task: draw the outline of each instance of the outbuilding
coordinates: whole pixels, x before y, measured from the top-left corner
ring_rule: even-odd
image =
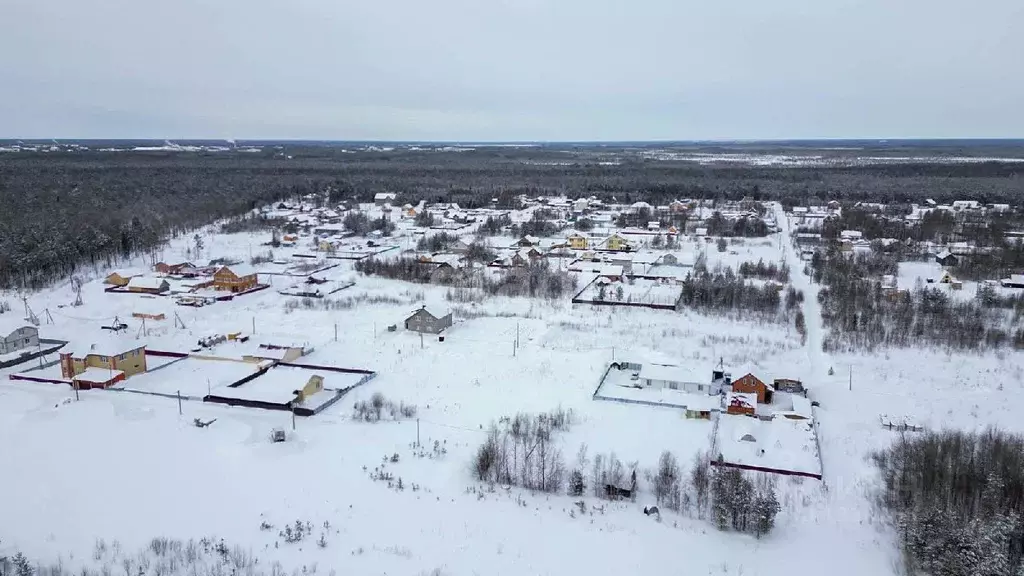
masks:
[[[137,293],[156,294],[162,294],[166,292],[170,289],[169,283],[166,279],[141,276],[132,277],[127,285],[128,291]]]

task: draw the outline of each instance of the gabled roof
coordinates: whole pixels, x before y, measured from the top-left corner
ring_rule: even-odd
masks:
[[[735,406],[749,408],[756,408],[757,404],[757,395],[754,393],[750,393],[728,392],[726,396],[726,406]]]
[[[420,308],[414,311],[409,315],[412,316],[422,312],[424,312],[436,319],[443,318],[451,313],[448,311],[443,311],[441,308],[429,307],[425,305]]]
[[[232,265],[226,265],[218,269],[218,273],[221,270],[226,269],[230,271],[239,278],[257,274],[257,270],[253,266],[246,264],[236,264]]]
[[[8,312],[6,313],[0,314],[0,339],[7,337],[15,331],[21,328],[27,327],[38,328],[31,323],[17,316],[12,312]]]
[[[166,279],[161,278],[140,276],[137,276],[130,279],[128,286],[129,288],[160,289],[169,285]]]
[[[644,363],[641,368],[639,376],[642,379],[647,379],[672,382],[688,382],[705,383],[702,379],[694,376],[691,371],[679,366]]]
[[[70,354],[75,358],[83,358],[88,355],[115,356],[134,350],[146,347],[146,342],[135,338],[110,335],[102,335],[90,340],[75,341],[69,344],[61,350],[61,354]]]

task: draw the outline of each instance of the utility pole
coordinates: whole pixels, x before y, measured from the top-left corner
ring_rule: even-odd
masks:
[[[334,341],[337,341],[338,339],[338,331],[337,324],[335,321],[334,326]]]
[[[73,382],[75,393],[76,402],[80,400],[79,393],[79,388],[78,381],[73,378]]]
[[[292,430],[295,431],[296,429],[296,416],[294,410],[293,410],[291,414],[292,414]]]
[[[849,368],[849,391],[852,391],[852,363]]]
[[[421,419],[417,418],[416,423],[416,447],[420,447],[421,446],[420,439],[420,420]]]
[[[421,349],[423,349],[424,345],[423,337],[423,333],[421,331],[420,336]]]
[[[516,347],[518,348],[520,340],[519,337],[519,322],[517,322],[516,329]]]
[[[182,408],[182,403],[180,391],[179,389],[177,392],[177,397],[179,409],[179,415],[180,417],[183,413]]]
[[[255,318],[253,315],[252,320],[252,333],[255,334],[256,332]]]

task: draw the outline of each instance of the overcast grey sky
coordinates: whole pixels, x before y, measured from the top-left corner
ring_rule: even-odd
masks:
[[[276,0],[0,0],[0,138],[267,138],[421,140],[597,140],[859,137],[1024,137],[1024,0]]]

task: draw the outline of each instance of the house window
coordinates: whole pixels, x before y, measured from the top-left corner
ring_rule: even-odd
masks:
[[[106,362],[108,361],[108,357],[106,356],[101,356],[103,355],[99,356],[99,361],[102,362]]]
[[[24,342],[26,345],[30,344],[31,340],[30,338],[26,338],[24,341]]]
[[[678,383],[676,382],[669,382],[669,388],[673,390],[677,390],[678,388]]]
[[[698,392],[703,392],[704,390],[704,386],[700,384],[698,384],[697,387]]]

